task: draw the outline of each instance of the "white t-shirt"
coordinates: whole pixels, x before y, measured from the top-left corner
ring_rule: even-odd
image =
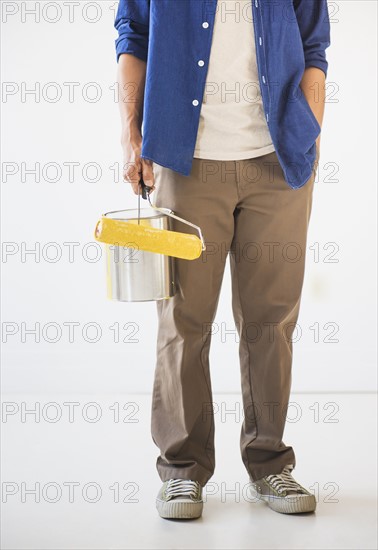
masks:
[[[220,160],[237,160],[265,155],[275,150],[264,114],[257,67],[252,6],[251,0],[218,0],[211,47],[210,57],[195,149],[193,157]]]

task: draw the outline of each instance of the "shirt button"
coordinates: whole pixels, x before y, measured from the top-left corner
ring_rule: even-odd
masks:
[[[259,41],[260,47],[262,44],[262,39],[263,38],[259,37]]]
[[[194,106],[198,106],[199,105],[199,101],[197,100],[193,100],[192,103]]]
[[[255,6],[258,7],[258,0],[255,0]]]
[[[209,23],[207,22],[203,22],[202,25],[203,28],[208,28],[209,27]]]
[[[204,67],[204,61],[203,60],[199,60],[198,63],[198,65],[202,67],[203,65]]]
[[[265,83],[266,82],[264,74],[262,77],[262,81]]]

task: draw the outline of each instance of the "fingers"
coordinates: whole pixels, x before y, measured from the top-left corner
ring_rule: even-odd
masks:
[[[129,162],[124,165],[123,177],[124,181],[130,183],[135,194],[139,193],[138,189],[140,189],[139,183],[140,177],[142,170],[142,166],[139,158],[139,161],[133,162]]]
[[[151,194],[155,188],[155,182],[153,170],[153,161],[146,159],[141,159],[140,157],[134,162],[125,163],[123,177],[124,181],[129,182],[131,185],[134,193],[137,195],[141,193],[141,186],[138,184],[142,176],[145,185],[149,186]]]
[[[153,161],[152,161],[148,159],[142,159],[144,158],[141,159],[142,165],[142,174],[144,183],[149,187],[150,187],[150,192],[152,193],[155,188],[155,180],[153,170]]]

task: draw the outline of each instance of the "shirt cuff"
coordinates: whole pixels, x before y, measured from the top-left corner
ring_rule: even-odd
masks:
[[[325,76],[326,77],[327,77],[328,67],[328,62],[325,60],[314,59],[316,60],[306,60],[305,63],[305,69],[309,67],[316,67],[320,69],[324,72]]]
[[[116,39],[116,60],[118,64],[120,55],[124,53],[128,53],[133,55],[146,62],[147,62],[147,51],[142,48],[136,47],[135,48],[135,44],[131,45],[127,39]]]

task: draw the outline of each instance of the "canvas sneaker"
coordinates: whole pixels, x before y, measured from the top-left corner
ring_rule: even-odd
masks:
[[[294,467],[291,463],[284,468],[280,474],[274,474],[265,476],[259,480],[255,481],[251,480],[250,492],[252,496],[266,502],[274,510],[281,513],[292,513],[313,512],[316,508],[316,500],[315,496],[299,484],[293,477],[291,473]]]
[[[200,518],[203,508],[202,491],[202,487],[198,481],[177,478],[173,478],[164,482],[158,493],[156,500],[156,507],[161,517],[165,518],[188,519]]]

